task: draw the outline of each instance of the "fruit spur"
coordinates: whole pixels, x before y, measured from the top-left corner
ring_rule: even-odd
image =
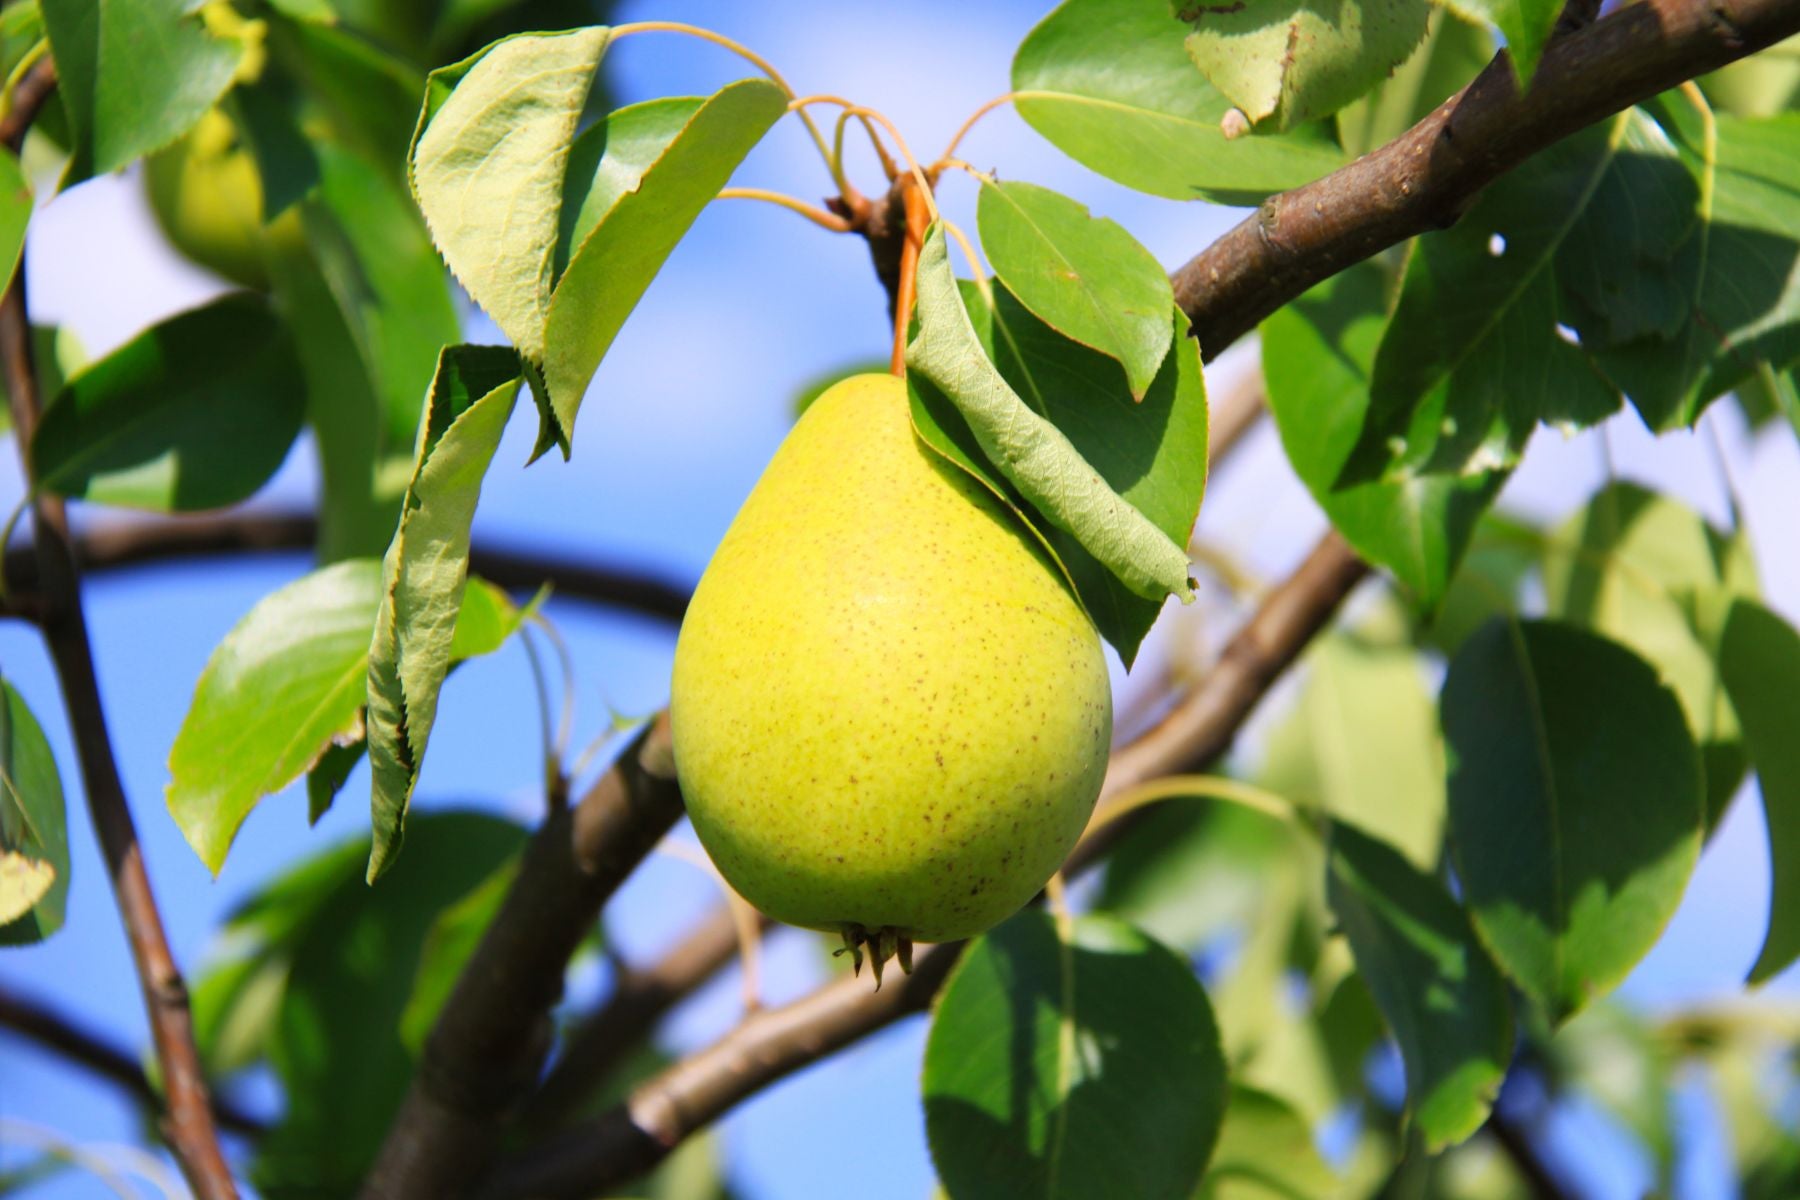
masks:
[[[892,375],[861,375],[834,386],[810,407],[781,446],[727,533],[694,594],[675,651],[671,711],[678,771],[689,816],[704,847],[733,888],[772,919],[841,935],[858,968],[866,949],[877,973],[894,954],[908,968],[912,943],[960,940],[989,929],[1031,900],[1065,859],[1091,814],[1105,771],[1112,721],[1110,680],[1097,631],[1033,536],[982,485],[926,447],[914,434],[904,382]]]

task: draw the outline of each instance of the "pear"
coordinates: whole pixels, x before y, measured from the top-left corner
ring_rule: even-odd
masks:
[[[266,290],[270,282],[264,257],[263,198],[261,178],[249,149],[240,141],[231,119],[216,107],[204,114],[194,128],[180,139],[145,159],[144,179],[150,205],[166,237],[184,256],[230,281],[251,289]]]
[[[859,964],[865,945],[880,963],[897,950],[906,966],[912,941],[953,941],[987,930],[1026,904],[1063,861],[1090,817],[1106,766],[1112,718],[1109,676],[1097,631],[1035,539],[989,491],[917,440],[903,381],[888,375],[860,375],[833,386],[809,408],[783,443],[731,526],[696,590],[681,629],[674,658],[671,715],[677,769],[689,815],[704,847],[734,889],[776,921],[841,934]]]

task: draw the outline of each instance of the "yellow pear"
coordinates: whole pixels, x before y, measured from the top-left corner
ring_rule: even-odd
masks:
[[[1085,827],[1106,769],[1112,717],[1109,676],[1096,630],[1031,535],[986,489],[923,445],[913,431],[904,383],[890,375],[862,375],[833,386],[809,408],[778,451],[733,523],[694,594],[675,648],[671,711],[678,773],[692,824],[718,868],[738,892],[777,921],[841,934],[858,959],[865,944],[879,963],[897,949],[905,966],[912,941],[948,941],[978,934],[1016,911],[1044,886]]]
[[[264,245],[262,185],[258,168],[248,148],[242,144],[230,118],[217,108],[208,111],[186,135],[146,159],[144,174],[147,195],[160,227],[173,245],[189,259],[242,286],[265,291],[269,285]]]

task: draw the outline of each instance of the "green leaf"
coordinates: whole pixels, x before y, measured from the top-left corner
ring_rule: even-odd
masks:
[[[1488,31],[1434,6],[1424,44],[1393,75],[1362,98],[1340,109],[1335,118],[1338,139],[1348,155],[1359,156],[1382,146],[1414,126],[1467,83],[1493,58],[1495,46]]]
[[[1412,478],[1427,473],[1474,474],[1512,466],[1537,423],[1591,425],[1619,408],[1617,393],[1557,330],[1569,319],[1553,266],[1558,251],[1605,175],[1629,122],[1623,116],[1558,143],[1495,182],[1451,229],[1417,238],[1406,269],[1402,290],[1374,361],[1363,433],[1339,480],[1343,484]]]
[[[315,146],[336,142],[381,169],[385,179],[405,190],[405,166],[416,126],[425,79],[419,69],[342,25],[287,19],[272,14],[268,20],[268,48],[272,57],[315,105],[313,112],[322,115],[331,136],[314,136]]]
[[[425,936],[411,994],[401,1015],[398,1028],[402,1042],[415,1057],[420,1055],[442,1009],[491,922],[498,912],[517,875],[520,861],[517,857],[506,860],[467,894],[443,910]]]
[[[1232,104],[1196,71],[1182,44],[1186,28],[1172,17],[1168,0],[1065,0],[1031,31],[1017,51],[1011,68],[1015,107],[1024,120],[1059,149],[1096,172],[1134,189],[1174,199],[1204,198],[1227,203],[1254,203],[1268,194],[1303,184],[1340,166],[1344,157],[1321,126],[1281,136],[1258,135],[1228,140],[1219,125]]]
[[[1677,699],[1643,660],[1616,643],[1566,624],[1495,620],[1467,641],[1451,664],[1440,701],[1449,759],[1449,814],[1459,878],[1477,930],[1500,966],[1557,1025],[1615,986],[1656,940],[1674,911],[1698,856],[1704,813],[1700,764]]]
[[[1249,0],[1234,4],[1211,4],[1190,0],[1177,6],[1177,17],[1193,27],[1185,42],[1189,55],[1206,77],[1254,123],[1272,118],[1280,130],[1330,114],[1359,97],[1405,62],[1424,38],[1431,9],[1430,0],[1393,0],[1320,6],[1301,0]]]
[[[571,145],[597,66],[612,38],[609,28],[594,27],[553,34],[528,34],[502,39],[463,61],[432,72],[409,158],[413,189],[435,243],[462,284],[527,359],[541,362],[554,285],[554,259],[565,174]]]
[[[1134,401],[1116,362],[1057,333],[1038,319],[1000,285],[990,286],[988,296],[964,281],[960,297],[978,340],[1009,386],[1035,410],[1049,419],[1103,479],[1173,541],[1184,545],[1193,528],[1206,481],[1207,408],[1197,346],[1189,336],[1186,318],[1171,306],[1172,326],[1169,352],[1142,403]],[[987,459],[971,428],[949,398],[915,372],[907,379],[916,429],[931,447],[969,472],[1013,508],[1058,561],[1099,630],[1129,665],[1162,607],[1162,598],[1148,599],[1133,592],[1072,534],[1060,528],[1026,500]]]
[[[37,486],[62,496],[159,511],[192,511],[227,506],[251,496],[281,465],[300,428],[304,403],[300,362],[280,319],[260,297],[238,293],[176,316],[149,329],[71,379],[46,410],[31,444]]]
[[[1327,893],[1332,910],[1347,937],[1360,973],[1399,1043],[1406,1068],[1408,1116],[1432,1153],[1469,1138],[1486,1120],[1512,1057],[1513,1028],[1505,984],[1473,933],[1467,915],[1435,879],[1410,864],[1394,847],[1338,822],[1331,829]]]
[[[375,839],[367,877],[372,882],[391,865],[399,851],[405,817],[435,717],[438,693],[449,667],[453,636],[467,576],[470,529],[481,486],[522,382],[517,354],[504,347],[462,346],[444,350],[432,386],[401,522],[383,564],[381,598],[368,661],[368,733],[372,778],[371,810]]]
[[[918,265],[918,330],[907,348],[907,365],[948,396],[967,423],[986,457],[1019,492],[1056,527],[1071,535],[1135,594],[1155,601],[1172,592],[1187,600],[1192,594],[1185,549],[1112,488],[1054,423],[1025,405],[989,360],[966,311],[949,264],[943,229],[934,224],[920,253]]]
[[[1311,1128],[1304,1118],[1278,1096],[1238,1083],[1232,1084],[1216,1151],[1194,1200],[1333,1200],[1342,1194],[1343,1183],[1319,1154]]]
[[[1417,476],[1401,481],[1338,485],[1370,412],[1369,375],[1386,327],[1385,277],[1379,266],[1365,262],[1318,285],[1267,320],[1262,327],[1263,365],[1270,407],[1291,465],[1330,521],[1360,555],[1390,571],[1428,611],[1444,596],[1477,524],[1505,481],[1508,472],[1496,470],[1468,475]]]
[[[1429,624],[1415,632],[1420,644],[1447,657],[1453,656],[1462,643],[1492,617],[1517,613],[1526,578],[1539,566],[1539,552],[1544,540],[1543,532],[1531,524],[1501,514],[1489,513],[1477,523],[1471,544]]]
[[[245,53],[245,45],[232,37],[216,37],[188,0],[43,0],[41,5],[58,72],[59,90],[74,127],[75,141],[62,185],[69,188],[93,175],[109,173],[169,143],[193,125],[226,92]]]
[[[1689,186],[1702,207],[1695,231],[1680,244],[1668,272],[1680,286],[1684,321],[1675,335],[1598,345],[1592,353],[1602,372],[1624,390],[1652,430],[1664,430],[1695,421],[1707,403],[1753,375],[1766,363],[1780,370],[1800,358],[1800,276],[1787,268],[1800,254],[1793,214],[1800,205],[1800,113],[1753,121],[1718,116],[1715,145],[1708,146],[1708,115],[1672,101],[1654,109],[1665,129],[1690,148],[1679,159],[1697,174]],[[1596,316],[1577,303],[1568,318],[1588,344],[1599,325]]]
[[[1743,728],[1744,739],[1757,772],[1768,831],[1773,885],[1767,935],[1747,981],[1754,984],[1768,980],[1800,957],[1800,739],[1800,634],[1772,611],[1741,598],[1731,604],[1720,643],[1719,671]]]
[[[706,102],[704,97],[665,97],[613,110],[580,134],[572,147],[560,208],[555,273],[559,280],[575,253],[622,198],[639,190],[647,173],[660,160]]]
[[[33,361],[38,373],[39,395],[53,397],[62,389],[67,378],[85,367],[88,361],[85,351],[73,330],[66,326],[32,325]],[[11,430],[8,390],[4,382],[0,380],[0,434]]]
[[[954,970],[936,1007],[926,1048],[923,1080],[927,1135],[938,1172],[950,1194],[1005,1200],[1012,1197],[1190,1196],[1211,1153],[1225,1104],[1225,1075],[1215,1024],[1204,992],[1184,961],[1129,926],[1097,916],[1062,922],[1029,908],[971,944]]]
[[[698,107],[651,163],[640,169],[649,149],[642,136],[621,139],[616,161],[609,145],[584,196],[570,235],[579,234],[587,213],[600,208],[615,187],[622,190],[572,252],[549,308],[544,371],[555,426],[541,429],[537,454],[555,441],[567,455],[576,415],[592,377],[621,327],[677,243],[747,155],[786,110],[786,94],[768,80],[752,79],[728,85]],[[644,127],[634,121],[631,133],[641,135]],[[663,108],[657,116],[665,119],[675,110]]]
[[[65,803],[56,764],[41,727],[13,686],[0,678],[0,946],[28,944],[48,938],[63,925],[70,874]]]
[[[520,850],[525,832],[508,821],[470,812],[420,813],[409,831],[414,853],[373,890],[363,884],[361,865],[371,850],[368,839],[333,848],[279,879],[234,916],[222,940],[234,950],[232,961],[254,960],[265,990],[240,992],[237,1003],[274,1010],[274,1020],[257,1027],[254,1008],[238,1017],[259,1039],[243,1050],[273,1065],[287,1100],[280,1121],[257,1145],[251,1176],[261,1195],[348,1195],[361,1184],[417,1067],[399,1034],[430,930],[445,909],[456,903]],[[208,1018],[215,1028],[231,1025],[228,1014],[216,1012]]]
[[[1306,656],[1303,690],[1291,717],[1269,733],[1268,758],[1280,774],[1268,782],[1280,795],[1352,823],[1398,848],[1419,869],[1434,870],[1441,856],[1445,811],[1442,755],[1435,711],[1416,652],[1396,639],[1353,634],[1331,634],[1319,640]]]
[[[1044,187],[1022,183],[984,182],[979,192],[978,223],[982,246],[1000,280],[1034,315],[1057,331],[1118,361],[1124,367],[1132,397],[1141,400],[1166,359],[1173,335],[1167,315],[1174,300],[1168,278],[1153,256],[1112,220],[1091,217],[1084,206]]]
[[[1745,547],[1733,544],[1684,504],[1629,482],[1609,484],[1542,544],[1542,568],[1548,615],[1590,627],[1630,648],[1654,666],[1681,701],[1689,731],[1700,750],[1706,781],[1708,828],[1712,828],[1742,781],[1746,764],[1740,732],[1717,667],[1719,623],[1701,618],[1724,612],[1732,595],[1756,593]]]
[[[1676,1085],[1677,1047],[1642,1016],[1621,1003],[1596,1004],[1564,1027],[1542,1049],[1550,1069],[1550,1085],[1565,1094],[1579,1094],[1586,1101],[1595,1102],[1639,1138],[1658,1163],[1662,1186],[1667,1187],[1667,1173],[1673,1166],[1677,1142],[1674,1122],[1680,1119],[1678,1106],[1671,1103],[1671,1091]]]
[[[1734,116],[1754,118],[1771,116],[1800,106],[1800,34],[1750,56],[1738,60],[1715,72],[1700,77],[1697,81],[1713,107]]]
[[[1530,81],[1563,7],[1562,0],[1437,0],[1465,19],[1496,29],[1506,40],[1508,55],[1513,64],[1521,91]]]
[[[381,596],[381,563],[367,558],[347,560],[315,571],[263,598],[223,639],[208,660],[170,754],[166,801],[175,821],[201,860],[217,875],[240,824],[260,799],[280,791],[304,773],[325,770],[337,788],[361,754],[371,636]],[[453,639],[452,657],[461,659],[491,652],[517,627],[520,612],[491,584],[475,579]],[[329,793],[322,801],[309,780],[313,821],[329,806]]]
[[[31,188],[17,156],[9,150],[0,149],[0,282],[0,286],[9,285],[19,262],[24,245],[26,228],[32,213],[33,201]]]
[[[1231,804],[1164,803],[1147,812],[1108,856],[1098,907],[1137,926],[1161,942],[1182,950],[1192,950],[1229,931],[1252,923],[1291,852],[1294,829],[1259,813]]]

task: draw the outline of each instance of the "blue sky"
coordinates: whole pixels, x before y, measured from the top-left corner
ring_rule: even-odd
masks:
[[[794,393],[824,373],[887,355],[885,301],[858,240],[826,234],[773,207],[734,201],[712,206],[647,295],[599,374],[585,404],[572,463],[547,459],[524,471],[535,424],[523,405],[490,474],[476,536],[629,563],[691,583],[787,427]],[[278,866],[366,828],[361,773],[320,828],[306,831],[303,797],[290,790],[253,814],[216,883],[187,848],[161,805],[166,753],[210,648],[258,598],[307,569],[298,556],[227,566],[144,568],[91,581],[87,594],[101,681],[128,790],[178,959],[192,969],[220,915]],[[1010,52],[1047,4],[914,2],[906,4],[627,4],[619,19],[657,17],[702,23],[744,40],[775,62],[801,92],[840,92],[888,112],[920,155],[934,154],[969,110],[1006,88]],[[842,1194],[843,1147],[878,1129],[890,1150],[882,1174],[858,1179],[859,1196],[923,1200],[931,1186],[916,1088],[924,1025],[917,1018],[767,1092],[725,1121],[723,1138],[742,1195],[771,1198]],[[215,294],[221,286],[162,247],[131,174],[90,183],[44,206],[32,231],[28,279],[37,320],[71,324],[95,354],[150,322]],[[1649,1009],[1734,994],[1760,943],[1769,878],[1759,809],[1741,801],[1703,859],[1680,914],[1623,993]],[[537,809],[536,716],[525,660],[515,647],[459,671],[447,689],[420,790],[427,802],[473,800],[529,821]],[[76,853],[68,929],[43,946],[0,955],[0,982],[50,999],[84,1022],[137,1045],[147,1038],[137,993],[83,807],[71,794],[71,839]],[[961,151],[977,165],[1065,190],[1127,226],[1167,265],[1183,261],[1241,214],[1137,196],[1075,167],[1003,109],[989,117]],[[1271,579],[1295,562],[1324,527],[1265,426],[1214,479],[1200,525],[1203,536]],[[616,712],[645,715],[665,702],[673,631],[654,623],[553,601],[578,663],[578,745]],[[1749,517],[1770,604],[1800,620],[1800,544],[1790,535],[1800,458],[1791,435],[1751,439],[1723,404],[1713,419]],[[108,1089],[0,1036],[0,1115],[52,1128],[80,1143],[135,1140],[136,1120]],[[716,901],[709,882],[690,866],[659,858],[635,878],[607,916],[609,937],[628,959],[652,956]],[[1704,435],[1652,439],[1628,416],[1608,425],[1605,441],[1618,474],[1673,491],[1723,521],[1726,492]],[[744,73],[724,52],[682,38],[646,36],[618,45],[606,65],[621,100],[705,91]],[[1504,497],[1508,508],[1549,519],[1575,508],[1606,476],[1598,438],[1566,439],[1546,430]],[[1559,1120],[1550,1148],[1599,1197],[1636,1196],[1642,1165],[1609,1143],[1603,1119],[1578,1113]],[[44,653],[28,628],[0,625],[0,665],[43,719],[72,794],[75,764]],[[828,179],[797,124],[785,121],[744,167],[736,182],[819,197]],[[767,999],[796,996],[823,976],[815,938],[788,931],[772,939]],[[678,1013],[668,1032],[672,1049],[715,1037],[733,1018],[737,984],[724,978]],[[264,498],[274,504],[305,504],[313,476],[303,445]],[[973,228],[973,187],[952,174],[941,198],[948,215]],[[21,492],[15,463],[0,464],[0,499],[9,504]],[[92,1180],[41,1188],[41,1196],[93,1195]],[[471,340],[500,340],[491,323],[471,312]],[[1190,636],[1196,623],[1186,613],[1154,636]],[[879,185],[871,161],[860,157],[852,170],[870,191]],[[1242,352],[1220,363],[1215,381],[1243,369]],[[1696,1184],[1691,1196],[1729,1195]],[[1792,994],[1794,974],[1773,986]]]

